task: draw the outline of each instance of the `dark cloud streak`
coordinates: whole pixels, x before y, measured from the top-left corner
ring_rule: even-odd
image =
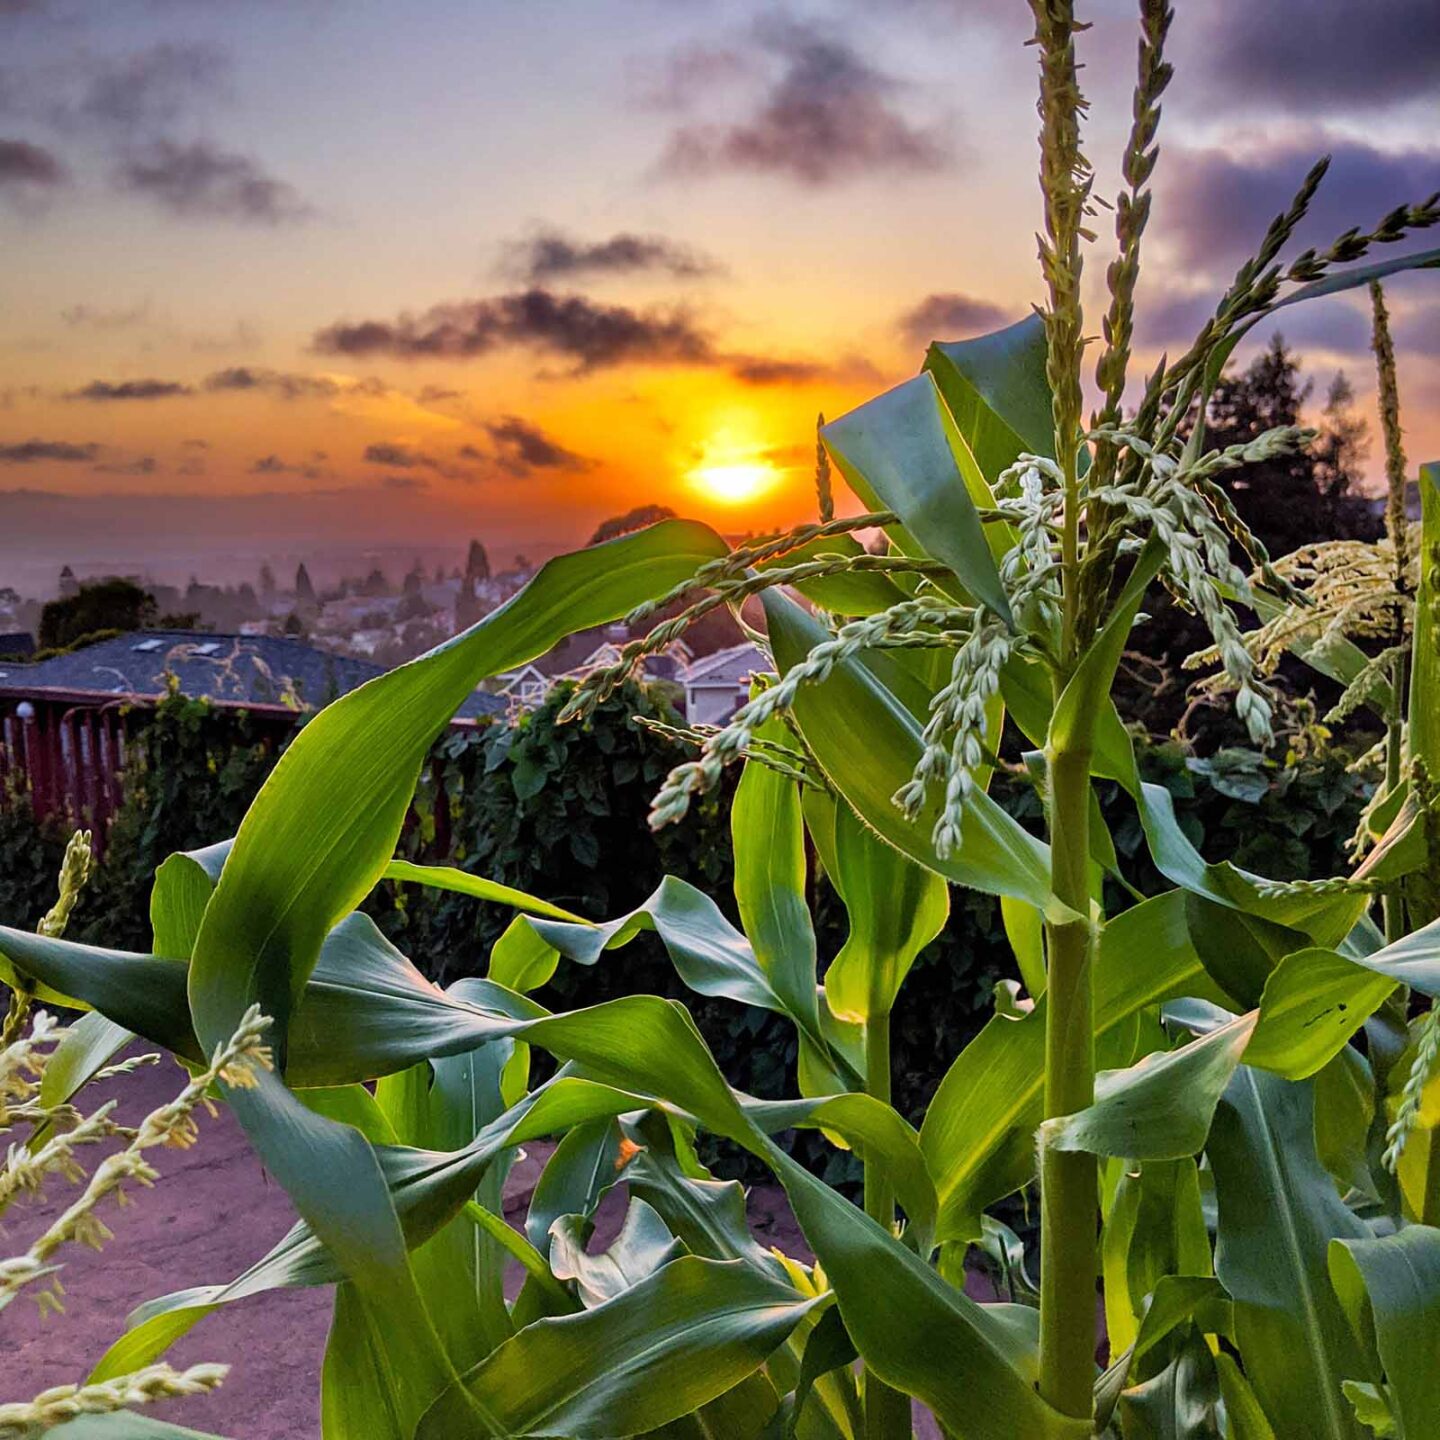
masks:
[[[580,472],[591,468],[593,461],[559,444],[537,426],[515,415],[508,415],[488,424],[486,428],[496,449],[496,463],[507,473],[518,478],[525,478],[537,470]]]
[[[392,320],[341,321],[317,331],[311,346],[320,353],[360,357],[383,356],[407,360],[435,359],[470,360],[510,347],[526,347],[570,361],[576,375],[624,364],[708,364],[715,360],[711,340],[682,309],[642,309],[601,303],[577,294],[561,295],[537,286],[526,290],[488,298],[441,303],[419,315],[403,314]]]
[[[171,213],[188,219],[229,220],[274,227],[304,221],[314,213],[292,186],[269,175],[254,158],[218,148],[204,139],[185,144],[166,139],[129,154],[117,166],[113,177],[122,191],[139,195]]]
[[[43,147],[21,139],[0,138],[0,193],[27,191],[33,193],[55,189],[65,184],[68,178],[66,168],[53,152]]]
[[[79,463],[92,461],[99,455],[100,447],[94,443],[78,443],[33,438],[20,442],[0,443],[0,464],[27,464],[47,461],[63,463]]]
[[[66,398],[75,401],[109,402],[114,401],[144,401],[187,396],[193,393],[191,387],[183,383],[150,378],[116,382],[96,380],[79,389],[68,393]]]
[[[954,292],[931,293],[900,317],[899,330],[907,342],[924,347],[934,340],[950,340],[984,333],[1000,328],[1015,317],[1003,308],[989,301]]]
[[[535,285],[581,275],[628,275],[659,273],[682,279],[705,278],[721,270],[717,262],[690,247],[662,236],[622,232],[600,241],[581,241],[554,230],[543,230],[532,236],[512,243],[507,250],[505,271]]]

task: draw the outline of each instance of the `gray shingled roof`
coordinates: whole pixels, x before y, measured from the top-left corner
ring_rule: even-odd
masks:
[[[166,691],[166,672],[176,674],[182,692],[230,705],[283,705],[290,693],[306,707],[319,707],[384,672],[385,667],[364,660],[332,654],[295,639],[175,630],[152,630],[125,633],[37,663],[0,662],[0,695],[37,695],[47,690],[67,694],[126,695],[160,698]],[[478,692],[467,698],[457,713],[465,719],[504,713],[504,701]]]

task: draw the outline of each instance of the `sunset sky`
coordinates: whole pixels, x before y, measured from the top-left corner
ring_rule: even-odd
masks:
[[[1034,70],[1024,0],[842,0],[785,6],[687,0],[0,0],[0,583],[72,560],[190,572],[310,546],[454,545],[476,533],[502,555],[582,544],[598,520],[643,502],[663,503],[734,532],[794,520],[809,513],[815,412],[834,415],[916,370],[927,340],[976,333],[1019,318],[1037,298]],[[1147,264],[1140,364],[1185,345],[1225,282],[1321,150],[1337,158],[1304,240],[1318,242],[1440,188],[1440,4],[1413,0],[1340,0],[1179,0],[1156,212]],[[1440,456],[1440,277],[1433,272],[1392,285],[1402,396],[1412,461]],[[1134,62],[1133,5],[1095,1],[1083,50],[1100,193],[1113,193]],[[1351,297],[1290,314],[1283,327],[1322,389],[1338,367],[1353,379],[1363,414],[1373,408],[1366,308]],[[1108,255],[1105,217],[1089,280],[1098,289]]]

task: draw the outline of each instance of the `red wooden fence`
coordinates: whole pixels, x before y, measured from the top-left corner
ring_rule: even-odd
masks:
[[[110,823],[123,801],[127,766],[131,760],[131,738],[146,722],[151,702],[127,696],[98,698],[91,696],[33,694],[17,704],[0,701],[0,805],[29,802],[40,818],[58,817],[67,824],[91,828],[97,851],[102,852]],[[295,712],[283,706],[246,705],[264,740],[279,746],[295,727]],[[435,806],[435,853],[449,853],[449,808],[442,803]],[[444,764],[438,755],[431,762],[431,776],[438,796],[444,793]],[[461,720],[453,723],[470,729],[474,722]]]

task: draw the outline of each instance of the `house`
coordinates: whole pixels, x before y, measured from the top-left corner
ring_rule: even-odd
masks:
[[[496,678],[499,683],[497,694],[524,707],[532,707],[541,703],[554,680],[536,665],[530,662],[513,670],[504,672]]]
[[[762,651],[751,643],[745,642],[713,653],[692,663],[682,672],[680,679],[685,689],[685,716],[691,725],[723,725],[748,698],[752,674],[769,672],[773,667]]]

